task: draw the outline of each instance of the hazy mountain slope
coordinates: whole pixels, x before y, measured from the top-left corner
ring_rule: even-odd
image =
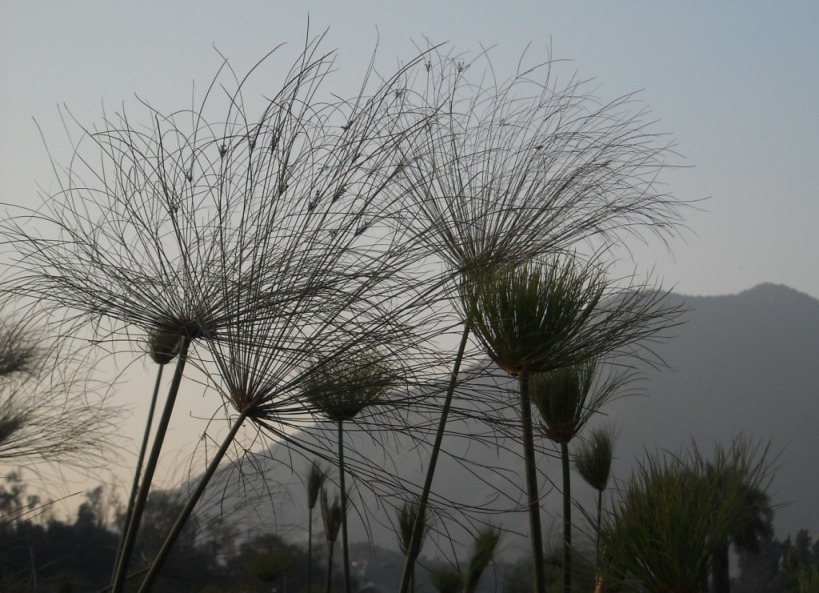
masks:
[[[626,479],[634,462],[644,456],[644,450],[683,448],[694,440],[706,451],[715,439],[726,443],[738,432],[764,440],[771,439],[775,451],[782,451],[772,493],[774,503],[791,503],[777,510],[776,529],[780,536],[804,527],[819,533],[819,477],[816,460],[819,443],[819,301],[783,286],[762,285],[736,295],[715,297],[679,297],[687,306],[686,323],[675,330],[676,337],[653,348],[671,368],[659,370],[645,366],[641,385],[644,395],[612,402],[603,421],[616,423],[619,433],[614,471],[618,478]],[[484,377],[459,391],[457,419],[444,443],[448,453],[442,458],[435,481],[436,503],[445,513],[436,526],[456,540],[467,539],[455,524],[474,518],[525,532],[526,519],[522,509],[522,467],[517,440],[495,435],[492,426],[468,417],[493,418],[514,435],[516,414],[514,397],[503,391],[514,384],[498,373],[495,377]],[[350,520],[352,540],[365,538],[364,514],[370,535],[382,546],[397,547],[389,524],[403,491],[421,482],[428,453],[417,440],[428,432],[436,414],[408,409],[387,416],[392,423],[410,426],[400,433],[376,431],[366,418],[346,438],[350,463],[361,471],[352,496],[357,506]],[[301,476],[306,474],[307,459],[285,447],[275,446],[262,457],[252,461],[264,471],[256,475],[246,463],[243,469],[244,494],[272,492],[267,501],[246,503],[234,520],[238,529],[272,529],[298,540],[306,535],[306,511]],[[560,496],[555,491],[544,497],[544,526],[559,531]],[[559,480],[559,465],[545,449],[540,458],[546,493],[549,479]],[[221,496],[225,486],[239,482],[235,470],[224,469],[210,490],[212,498]],[[505,537],[506,556],[514,556],[527,549],[523,537]],[[332,447],[334,432],[308,434],[315,448]],[[591,507],[592,497],[575,476],[577,502]],[[397,477],[385,479],[371,472],[375,464]]]
[[[678,449],[695,440],[705,450],[715,439],[725,442],[739,432],[761,439],[770,439],[774,450],[781,453],[772,492],[774,502],[788,505],[776,511],[776,530],[781,535],[804,527],[819,533],[819,472],[816,464],[819,445],[819,301],[786,287],[764,284],[736,295],[713,297],[686,297],[687,323],[677,330],[677,336],[657,349],[671,368],[667,370],[644,369],[646,396],[614,403],[609,409],[621,432],[617,473],[626,476],[632,459],[642,455],[643,449],[665,448]]]

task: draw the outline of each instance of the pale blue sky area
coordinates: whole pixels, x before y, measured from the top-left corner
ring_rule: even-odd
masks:
[[[110,112],[125,102],[129,112],[139,113],[135,93],[165,110],[189,106],[193,80],[202,90],[219,64],[214,45],[241,71],[281,41],[297,46],[303,39],[308,16],[314,32],[330,27],[326,47],[339,49],[339,69],[357,81],[378,38],[380,60],[386,67],[413,56],[413,42],[449,42],[457,49],[474,53],[483,46],[497,45],[492,58],[498,71],[510,73],[527,44],[531,61],[544,60],[551,45],[553,57],[569,59],[581,78],[595,78],[597,96],[606,100],[637,89],[660,123],[659,129],[673,133],[688,168],[672,172],[664,178],[679,199],[712,198],[689,213],[686,240],[673,242],[673,259],[661,247],[637,248],[640,267],[654,266],[666,285],[686,294],[721,294],[737,292],[761,282],[783,283],[819,298],[819,235],[814,228],[819,220],[819,35],[819,4],[812,2],[659,3],[626,1],[609,3],[512,1],[497,3],[419,1],[398,3],[357,0],[342,2],[112,2],[4,1],[0,10],[0,106],[0,202],[33,201],[37,182],[48,189],[52,176],[32,117],[36,117],[56,157],[68,158],[55,106],[63,101],[84,124],[98,123],[103,103]]]

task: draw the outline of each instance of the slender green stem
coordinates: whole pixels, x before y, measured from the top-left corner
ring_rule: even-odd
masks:
[[[564,593],[571,593],[572,581],[572,551],[571,547],[572,543],[571,504],[571,495],[570,472],[568,442],[561,442],[561,451],[563,482],[563,519],[564,541],[564,556],[563,587]]]
[[[603,490],[598,490],[597,503],[596,537],[596,565],[599,573],[600,567],[601,552],[600,547],[600,538],[602,523],[602,504]]]
[[[175,522],[162,545],[145,578],[139,589],[139,593],[144,593],[150,591],[172,548],[193,511],[195,506],[201,497],[238,431],[247,417],[243,411],[234,422],[228,434],[223,441],[219,449],[209,463],[207,468],[188,500],[185,506],[180,512]]]
[[[343,440],[343,420],[338,420],[338,447],[339,469],[339,481],[341,493],[342,523],[342,542],[343,564],[343,570],[345,593],[351,593],[350,571],[347,522],[347,496],[345,482],[344,451]]]
[[[334,542],[330,540],[329,544],[327,569],[326,580],[326,593],[330,593],[331,589],[332,579],[332,566],[333,558]]]
[[[168,427],[186,364],[188,351],[191,341],[190,337],[183,337],[175,371],[166,402],[154,439],[152,449],[145,468],[145,472],[134,507],[132,515],[128,524],[119,560],[112,584],[112,593],[121,593],[123,588],[141,519],[150,489],[151,484]]]
[[[534,593],[546,593],[545,582],[543,549],[536,464],[535,459],[531,404],[528,375],[524,374],[519,378],[525,467],[528,501],[528,506],[530,529],[530,538],[532,559],[533,589]]]
[[[419,508],[408,547],[400,589],[400,593],[409,593],[415,561],[420,552],[421,542],[423,538],[424,522],[438,457],[446,427],[449,412],[454,392],[457,385],[459,372],[469,335],[469,327],[465,324],[459,348],[453,366],[450,381],[445,398],[434,443],[432,449],[423,489],[419,501]]]
[[[164,365],[159,364],[154,387],[142,442],[133,479],[127,507],[124,519],[123,533],[120,538],[118,545],[114,568],[114,575],[118,569],[125,537],[125,531],[130,522],[139,487],[145,455],[148,445],[152,423],[163,373]]]
[[[306,589],[307,593],[311,593],[312,577],[312,536],[313,514],[313,509],[311,506],[308,510],[308,548]]]
[[[126,582],[130,581],[148,572],[149,568],[145,568],[130,574],[126,576]],[[109,584],[102,589],[97,591],[96,593],[107,593],[111,591],[112,586],[113,585]],[[0,589],[0,593],[5,593],[4,589]]]

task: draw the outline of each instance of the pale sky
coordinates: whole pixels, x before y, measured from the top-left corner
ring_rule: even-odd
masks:
[[[0,203],[33,201],[37,182],[47,187],[52,177],[33,118],[37,119],[57,157],[67,157],[56,107],[63,102],[85,124],[99,123],[103,101],[109,112],[122,106],[138,114],[136,94],[167,110],[189,106],[193,81],[202,90],[220,64],[214,45],[240,70],[246,69],[281,41],[299,47],[309,17],[314,32],[330,27],[326,47],[339,49],[339,69],[358,78],[378,39],[380,60],[387,65],[413,56],[413,42],[449,42],[457,49],[474,53],[483,45],[496,45],[492,61],[499,70],[511,72],[526,45],[532,60],[545,59],[550,45],[553,57],[571,60],[581,78],[594,78],[598,97],[608,100],[635,90],[660,122],[658,128],[672,134],[688,168],[666,174],[665,181],[680,200],[709,199],[686,215],[690,232],[672,244],[673,258],[662,248],[638,249],[640,267],[655,267],[665,285],[688,295],[732,294],[763,282],[781,283],[819,298],[818,248],[819,188],[819,4],[811,1],[691,3],[635,2],[554,2],[511,0],[503,3],[421,1],[398,3],[357,0],[341,2],[145,2],[135,3],[38,1],[4,1],[0,10],[0,180]]]
[[[819,299],[819,115],[819,3],[813,1],[765,2],[563,2],[508,0],[502,3],[430,0],[397,3],[359,0],[317,2],[231,1],[152,1],[133,2],[40,0],[34,1],[2,0],[0,16],[0,203],[34,204],[38,184],[48,189],[54,178],[33,117],[37,120],[56,159],[66,161],[71,156],[64,143],[57,106],[64,103],[84,125],[100,124],[103,103],[112,112],[124,103],[129,112],[141,113],[136,94],[167,110],[189,107],[193,81],[203,90],[220,64],[214,45],[242,72],[274,47],[284,41],[297,49],[304,39],[308,16],[313,32],[330,27],[325,48],[339,50],[338,68],[359,80],[377,40],[382,65],[413,58],[415,45],[444,42],[473,56],[483,46],[498,45],[492,54],[495,67],[511,75],[524,49],[534,62],[551,57],[570,60],[581,78],[594,78],[597,97],[606,101],[636,90],[659,122],[658,129],[672,133],[686,167],[671,172],[663,179],[680,200],[706,200],[688,212],[685,239],[672,242],[673,258],[660,246],[635,249],[641,268],[654,267],[665,286],[688,295],[731,294],[765,282],[782,283]]]

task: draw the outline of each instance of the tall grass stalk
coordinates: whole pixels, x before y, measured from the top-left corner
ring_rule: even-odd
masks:
[[[191,338],[183,338],[180,346],[175,370],[162,414],[159,420],[150,454],[146,462],[144,472],[129,521],[124,532],[120,552],[112,582],[112,593],[120,593],[123,589],[132,554],[143,513],[159,458],[181,383],[191,342]]]
[[[153,561],[139,589],[139,593],[145,593],[149,592],[160,573],[174,544],[185,526],[197,503],[201,497],[228,449],[247,417],[245,414],[240,413],[234,422],[219,448],[210,461],[206,470],[178,515],[159,551]]]
[[[631,378],[627,373],[611,373],[598,380],[598,374],[602,365],[594,358],[583,363],[532,376],[532,398],[540,414],[547,437],[559,446],[562,470],[563,522],[563,593],[571,593],[572,583],[572,513],[571,480],[569,445],[595,413],[599,412],[602,406],[614,397]]]
[[[595,544],[596,554],[596,565],[599,569],[601,561],[600,536],[602,520],[603,494],[607,487],[609,481],[613,456],[614,436],[613,430],[604,428],[594,428],[586,442],[582,443],[575,456],[575,467],[582,477],[596,492]]]
[[[311,463],[307,478],[307,495],[308,517],[308,555],[306,587],[307,591],[311,591],[312,576],[313,546],[313,512],[327,476],[314,459]]]
[[[377,350],[348,359],[333,360],[329,363],[319,364],[319,369],[313,373],[312,378],[307,381],[305,395],[317,410],[337,425],[337,451],[342,513],[341,527],[342,531],[343,565],[345,592],[351,593],[347,515],[346,467],[344,461],[344,422],[353,421],[358,414],[367,407],[377,404],[385,398],[390,388],[397,383],[391,369]]]

